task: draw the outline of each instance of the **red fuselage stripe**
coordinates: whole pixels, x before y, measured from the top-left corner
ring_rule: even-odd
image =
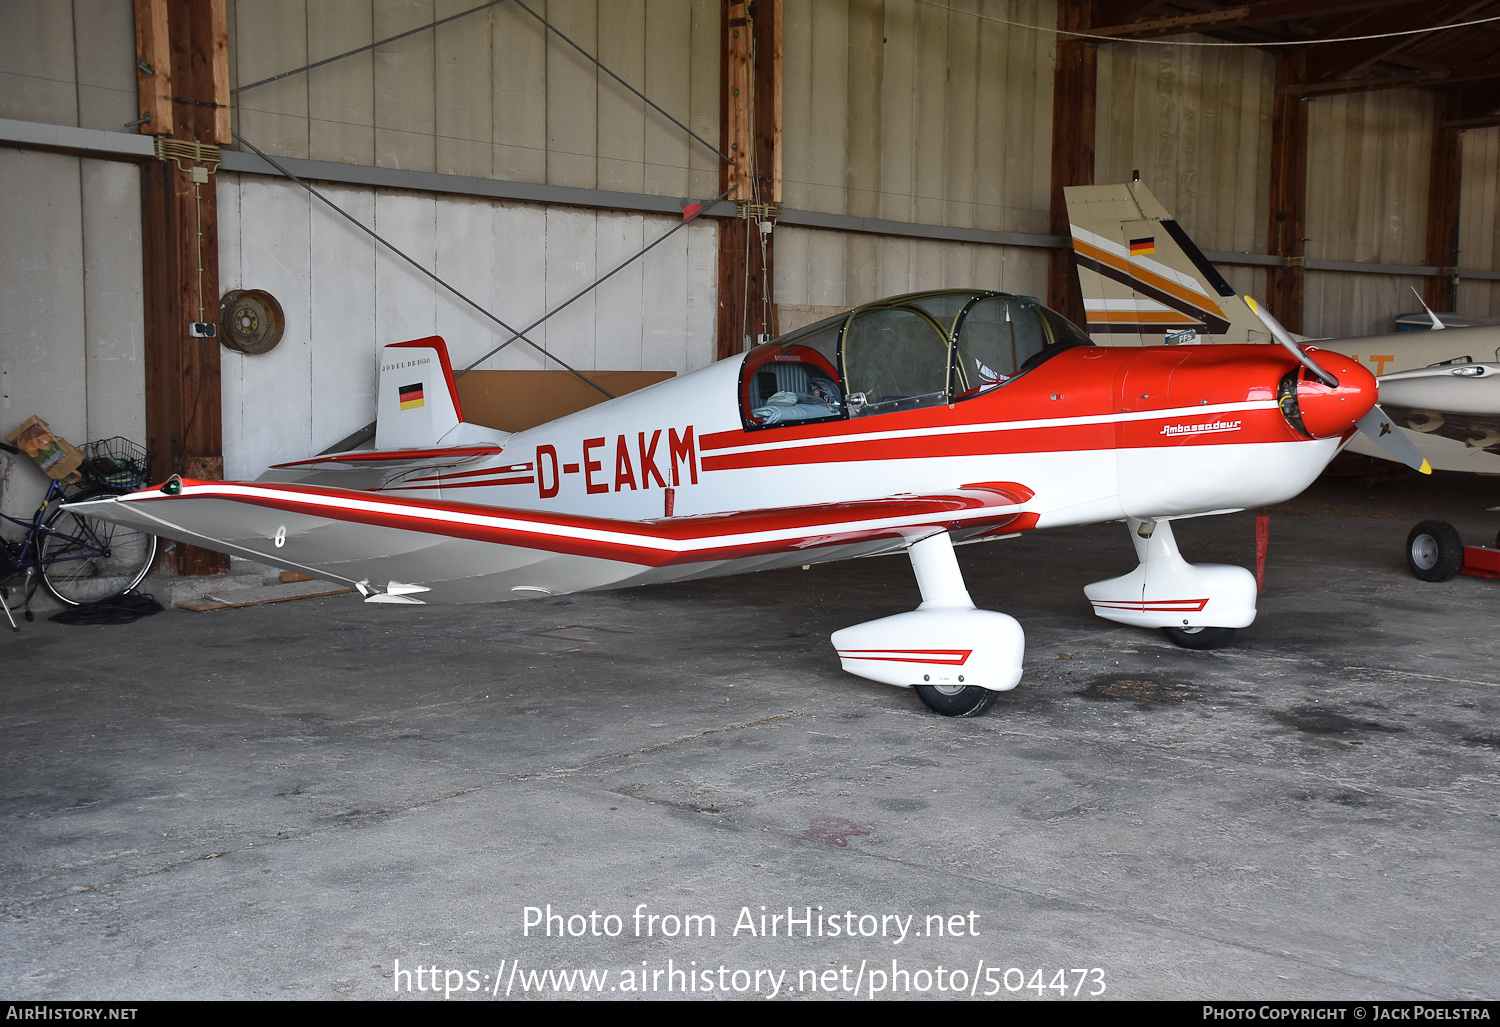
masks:
[[[923,435],[918,433],[895,438],[864,440],[856,438],[808,440],[805,444],[726,454],[705,454],[700,460],[705,471],[815,463],[905,459],[924,459],[1005,454],[1163,447],[1203,444],[1255,443],[1299,441],[1278,411],[1261,409],[1214,415],[1175,413],[1156,418],[1075,425],[1051,425],[1032,428]],[[1237,422],[1237,427],[1213,431],[1183,430],[1216,422]]]

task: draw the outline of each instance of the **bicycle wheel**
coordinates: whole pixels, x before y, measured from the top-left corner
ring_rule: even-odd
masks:
[[[59,509],[50,516],[44,525],[39,547],[42,580],[49,592],[64,604],[75,606],[115,596],[136,586],[147,575],[156,554],[157,537],[142,530]],[[70,503],[122,494],[115,490],[97,489],[72,497]]]

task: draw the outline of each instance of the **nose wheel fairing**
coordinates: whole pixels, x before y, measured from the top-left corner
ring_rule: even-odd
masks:
[[[1187,563],[1180,554],[1169,522],[1130,518],[1127,522],[1139,562],[1137,568],[1127,574],[1087,585],[1084,592],[1099,617],[1134,626],[1165,629],[1238,628],[1249,626],[1255,620],[1257,591],[1255,576],[1245,568],[1229,565]]]

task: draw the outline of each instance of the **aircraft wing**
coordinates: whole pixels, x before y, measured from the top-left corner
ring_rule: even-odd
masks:
[[[1033,492],[1015,483],[980,483],[933,496],[898,495],[853,502],[631,521],[405,497],[387,493],[269,482],[215,482],[182,480],[177,495],[159,488],[72,505],[81,514],[134,525],[162,536],[354,585],[375,602],[482,602],[819,562],[898,549],[941,530],[965,537],[1030,528],[1037,518],[1024,508]]]
[[[1459,441],[1472,448],[1500,454],[1500,363],[1464,363],[1415,369],[1383,376],[1379,379],[1381,407],[1401,426],[1421,433],[1441,436]]]

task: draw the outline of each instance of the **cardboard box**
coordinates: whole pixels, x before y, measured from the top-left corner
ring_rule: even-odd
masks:
[[[456,383],[465,419],[470,422],[510,432],[519,432],[602,402],[609,398],[566,369],[542,370],[474,370],[457,377]],[[585,374],[615,395],[620,396],[674,377],[675,371],[614,371],[586,370]]]
[[[53,479],[69,483],[75,483],[83,479],[79,471],[84,459],[83,453],[64,439],[53,434],[46,422],[34,415],[6,436],[7,441],[19,448],[32,458],[47,475]]]

